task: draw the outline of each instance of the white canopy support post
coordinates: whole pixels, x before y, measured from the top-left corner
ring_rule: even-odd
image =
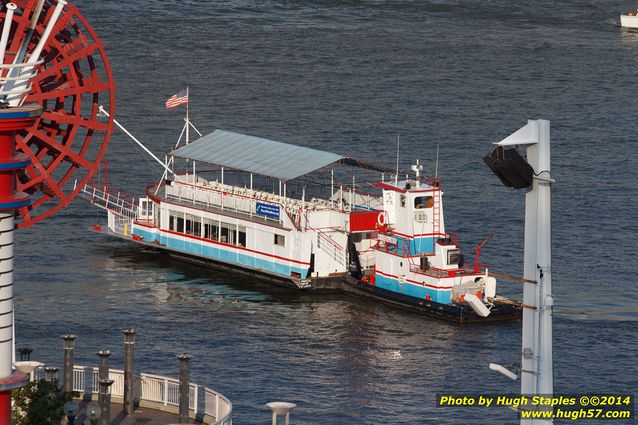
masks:
[[[330,199],[331,203],[331,207],[335,206],[334,205],[334,169],[331,169],[331,195]]]
[[[355,177],[353,174],[352,181],[352,190],[350,194],[350,207],[351,211],[353,210],[354,196],[356,189]]]
[[[523,304],[533,305],[536,309],[523,309],[521,375],[521,395],[541,395],[551,396],[553,392],[553,374],[552,317],[553,313],[551,249],[551,186],[552,182],[550,171],[550,122],[546,120],[529,120],[528,124],[497,144],[498,146],[527,145],[527,162],[532,166],[534,173],[532,188],[526,195],[524,265],[524,278],[536,281],[536,285],[524,285]],[[541,425],[554,424],[552,419],[521,420],[521,425]]]
[[[253,187],[253,173],[250,173],[250,189],[252,193]]]
[[[221,170],[221,183],[223,186],[224,182],[224,168],[222,165]]]
[[[172,174],[173,172],[169,167],[169,166],[162,161],[156,156],[141,142],[134,136],[116,120],[113,119],[114,124],[115,124],[132,140],[139,146],[148,154],[158,163],[165,169],[165,171]],[[106,117],[110,117],[109,116],[108,112],[100,105],[99,109],[99,113],[103,113]]]

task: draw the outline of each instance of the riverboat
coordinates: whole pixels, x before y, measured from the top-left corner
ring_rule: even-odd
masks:
[[[419,160],[412,168],[412,176],[397,171],[392,178],[389,169],[338,154],[222,130],[216,130],[171,151],[162,163],[166,171],[158,183],[149,184],[142,198],[127,197],[104,182],[89,183],[81,188],[80,195],[95,206],[107,211],[107,225],[95,225],[95,231],[161,250],[192,261],[235,272],[245,273],[298,290],[339,289],[371,297],[427,315],[463,322],[518,319],[521,314],[521,304],[496,296],[496,280],[479,261],[480,244],[471,262],[462,254],[457,237],[446,230],[443,212],[443,194],[440,178],[422,178]],[[371,182],[356,176],[357,172],[376,176]],[[176,172],[177,162],[182,162],[187,171]],[[352,172],[344,184],[344,169]]]
[[[634,29],[638,29],[638,9],[633,9],[626,12],[621,13],[620,18],[621,27],[625,28]]]

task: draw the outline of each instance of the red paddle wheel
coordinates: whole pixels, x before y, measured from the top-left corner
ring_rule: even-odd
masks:
[[[0,425],[10,424],[10,391],[27,383],[29,378],[23,373],[13,369],[13,232],[16,214],[19,222],[16,227],[28,227],[69,204],[79,191],[98,170],[113,128],[112,118],[105,122],[99,121],[96,116],[100,105],[104,105],[110,117],[114,117],[114,83],[102,42],[76,8],[63,0],[17,0],[12,3],[1,2],[0,73]]]

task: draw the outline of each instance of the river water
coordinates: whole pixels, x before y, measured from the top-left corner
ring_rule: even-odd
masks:
[[[481,255],[494,271],[522,274],[524,193],[504,188],[480,160],[495,143],[534,118],[551,119],[553,192],[553,276],[556,301],[554,328],[555,382],[556,392],[635,392],[638,388],[638,285],[636,281],[638,117],[638,35],[616,27],[622,2],[600,1],[303,1],[117,1],[79,0],[75,2],[104,40],[118,87],[117,118],[161,156],[173,146],[181,130],[183,109],[165,110],[164,101],[189,83],[191,119],[203,132],[221,128],[332,151],[391,166],[395,163],[395,135],[401,133],[401,168],[406,169],[418,157],[432,174],[436,149],[440,145],[439,173],[445,191],[446,226],[459,234],[466,250],[470,250],[489,233],[496,234]],[[35,347],[33,359],[62,364],[62,334],[77,334],[77,363],[95,364],[97,349],[113,350],[112,367],[122,367],[122,328],[135,327],[139,332],[136,356],[138,370],[177,376],[177,353],[193,353],[191,379],[220,391],[233,401],[236,424],[269,423],[264,403],[281,399],[297,403],[293,421],[306,424],[515,424],[515,413],[508,410],[437,409],[436,393],[518,392],[520,385],[488,370],[488,362],[507,364],[520,361],[520,323],[458,327],[344,295],[301,294],[230,275],[190,266],[126,243],[95,235],[87,229],[104,218],[80,200],[54,217],[18,234],[16,289],[18,345]],[[108,151],[111,183],[137,195],[162,172],[140,154],[121,133],[115,133]],[[520,284],[501,282],[503,293],[521,298]]]

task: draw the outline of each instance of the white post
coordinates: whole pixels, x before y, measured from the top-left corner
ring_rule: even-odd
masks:
[[[14,12],[18,7],[13,3],[8,3],[6,6],[7,10],[4,23],[3,28],[2,34],[0,40],[0,65],[4,65],[4,58],[8,41],[10,30],[13,23],[13,18]],[[0,69],[0,74],[2,71]]]
[[[167,406],[168,404],[168,379],[166,378],[164,378],[164,387],[163,402],[164,406]]]
[[[186,113],[185,122],[186,120],[185,131],[186,140],[185,144],[188,145],[190,141],[189,136],[190,123],[189,118],[189,88],[187,84],[186,92],[186,96],[187,100],[186,105]]]
[[[552,269],[551,262],[551,187],[552,181],[550,171],[550,122],[546,120],[530,120],[527,125],[499,143],[500,146],[519,145],[527,145],[527,160],[534,170],[532,189],[526,195],[524,265],[524,278],[537,281],[536,285],[530,284],[524,286],[523,304],[533,305],[535,309],[523,308],[521,373],[521,395],[553,395],[553,364],[552,329],[553,302],[551,282]],[[546,419],[521,420],[521,425],[531,425],[552,424],[554,420]]]
[[[334,197],[334,169],[332,169],[331,172],[331,199],[330,197],[331,202],[331,206],[334,206],[333,195]]]
[[[254,174],[250,173],[250,189],[252,193],[253,187],[253,175]]]

